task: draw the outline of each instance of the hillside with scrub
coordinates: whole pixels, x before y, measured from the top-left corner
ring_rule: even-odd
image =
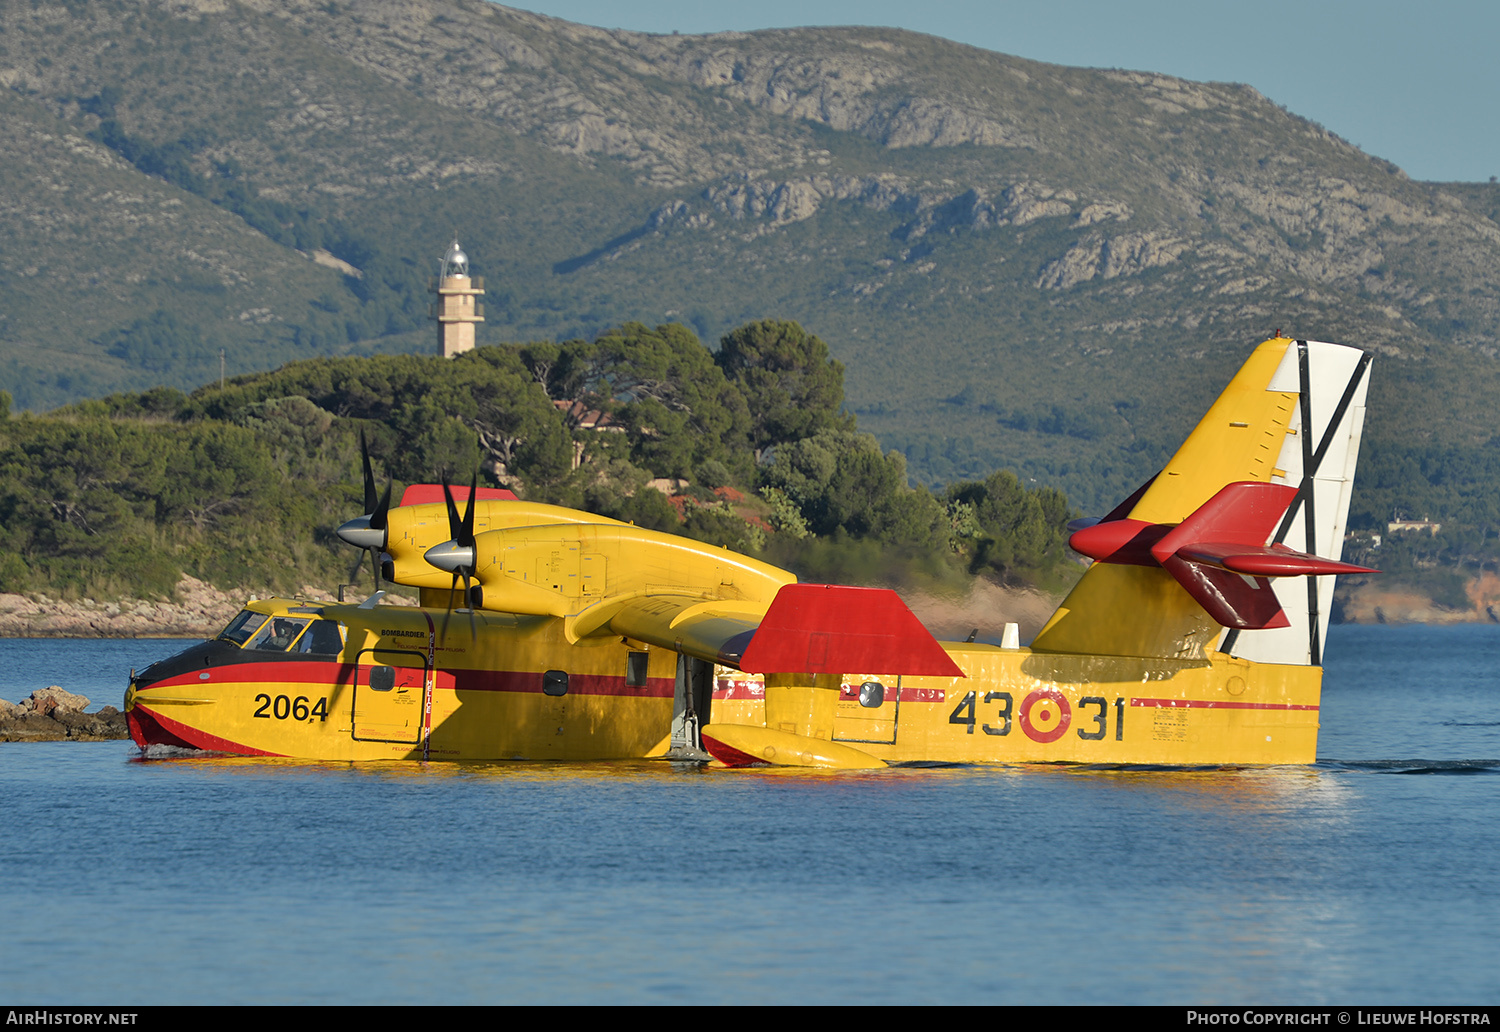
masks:
[[[1374,350],[1367,460],[1352,523],[1373,531],[1400,510],[1481,529],[1494,509],[1492,398],[1500,388],[1500,186],[1422,183],[1240,84],[1194,82],[1146,72],[1060,67],[886,28],[822,28],[685,36],[599,30],[477,0],[100,0],[0,5],[0,288],[0,384],[28,411],[164,384],[188,391],[219,374],[269,370],[294,359],[429,351],[428,282],[456,229],[487,287],[485,343],[596,338],[613,326],[680,323],[707,342],[757,318],[797,319],[848,367],[847,407],[884,447],[903,451],[912,480],[937,488],[1013,468],[1026,484],[1057,486],[1086,511],[1104,511],[1156,470],[1251,348],[1275,330]]]
[[[360,439],[366,440],[375,467],[395,487],[443,480],[505,486],[526,498],[566,505],[694,538],[787,566],[806,578],[966,592],[975,576],[1000,584],[1056,590],[1076,577],[1078,567],[1065,548],[1068,500],[1054,488],[1025,488],[1010,471],[952,485],[942,494],[909,485],[904,459],[861,432],[843,408],[843,369],[820,339],[791,322],[763,321],[738,327],[712,353],[684,326],[629,324],[591,340],[482,347],[453,359],[411,356],[313,359],[208,385],[188,394],[167,386],[75,404],[45,415],[9,414],[0,424],[0,593],[100,598],[171,597],[184,575],[224,588],[335,592],[342,582],[371,591],[369,566],[332,531],[362,510]]]

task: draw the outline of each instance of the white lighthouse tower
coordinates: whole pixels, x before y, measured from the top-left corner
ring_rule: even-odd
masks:
[[[484,293],[482,278],[470,278],[467,258],[456,237],[443,259],[439,278],[430,286],[430,292],[438,294],[438,300],[431,308],[431,314],[438,324],[438,339],[440,351],[444,357],[452,357],[475,348],[475,324],[483,321],[483,306],[475,299]]]

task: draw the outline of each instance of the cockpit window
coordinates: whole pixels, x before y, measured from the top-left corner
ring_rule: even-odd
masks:
[[[231,641],[241,646],[255,633],[268,618],[262,614],[245,609],[235,616],[217,638]]]
[[[298,653],[323,655],[338,654],[343,649],[343,639],[340,626],[337,622],[329,620],[316,620],[297,642],[293,651]]]
[[[292,643],[308,624],[310,620],[287,617],[272,617],[249,642],[246,648],[254,650],[285,652]]]

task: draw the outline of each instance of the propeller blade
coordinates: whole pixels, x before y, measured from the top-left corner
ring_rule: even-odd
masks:
[[[393,483],[388,481],[384,492],[376,505],[372,508],[369,523],[372,529],[382,530],[386,528],[391,499]]]
[[[374,512],[377,504],[377,497],[376,486],[365,432],[361,428],[360,435],[360,441],[364,480],[364,512],[368,514]]]
[[[473,605],[470,595],[470,574],[467,569],[463,572],[464,590],[464,600],[470,625],[471,639],[472,643],[477,635]]]
[[[456,540],[461,532],[462,524],[448,484],[449,476],[445,473],[443,477],[443,488],[449,523],[450,540]]]
[[[359,574],[361,570],[365,556],[365,550],[361,549],[357,555],[354,563],[351,567],[346,579],[348,583],[352,585],[357,583],[355,579]]]
[[[477,469],[471,479],[470,491],[462,522],[461,531],[463,536],[456,538],[460,545],[472,547],[475,543],[474,531],[475,523],[475,497],[477,493]]]
[[[447,606],[440,635],[440,642],[445,642],[449,621],[453,608],[453,593],[456,589],[459,578],[459,573],[455,570],[451,583]]]
[[[468,498],[461,518],[449,484],[451,472],[445,471],[441,478],[449,523],[450,541],[429,551],[428,560],[443,569],[449,569],[453,574],[447,608],[444,618],[442,634],[445,639],[449,621],[454,607],[453,600],[461,576],[464,586],[464,608],[468,614],[471,636],[477,632],[472,604],[469,600],[471,580],[475,572],[473,549],[475,545],[475,501],[477,494],[477,469],[472,477]],[[468,550],[467,562],[457,561],[461,555],[453,555],[453,546]]]
[[[363,550],[370,549],[377,550],[384,548],[387,536],[387,526],[393,483],[389,480],[383,494],[378,495],[366,437],[362,429],[361,434],[361,453],[364,481],[364,513],[342,524],[336,531],[337,536],[342,540]],[[363,562],[362,553],[354,568]],[[379,584],[379,574],[377,568],[376,579],[377,589]]]

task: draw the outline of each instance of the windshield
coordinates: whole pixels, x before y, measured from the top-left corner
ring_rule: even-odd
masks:
[[[274,651],[286,651],[291,644],[311,620],[286,617],[272,617],[255,635],[246,647],[253,650]]]
[[[265,615],[246,609],[237,614],[222,632],[218,635],[219,639],[228,640],[242,646],[261,626],[269,618]]]
[[[309,654],[337,654],[343,649],[342,628],[337,622],[317,619],[297,643],[294,652]]]

